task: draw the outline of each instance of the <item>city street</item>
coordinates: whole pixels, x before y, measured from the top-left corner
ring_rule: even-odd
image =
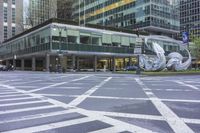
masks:
[[[31,132],[50,133],[83,133],[87,132],[98,133],[124,133],[135,132],[146,133],[150,132],[169,133],[200,133],[200,75],[192,76],[182,76],[160,77],[140,76],[128,74],[94,73],[69,73],[63,74],[39,72],[31,72],[16,71],[12,72],[0,72],[0,133],[27,133]]]

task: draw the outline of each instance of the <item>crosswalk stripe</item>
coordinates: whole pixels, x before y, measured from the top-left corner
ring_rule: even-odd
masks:
[[[200,119],[194,119],[182,118],[185,123],[198,124],[200,124]]]
[[[66,114],[75,112],[75,109],[71,109],[69,110],[59,111],[48,113],[46,113],[34,115],[24,117],[18,118],[12,120],[8,120],[0,121],[0,124],[8,123],[9,124],[11,122],[17,122],[21,121],[30,120],[42,118],[53,116]]]
[[[199,90],[199,88],[193,85],[187,84],[183,82],[179,81],[173,81],[181,85],[189,87],[195,90]]]
[[[54,87],[58,86],[69,83],[73,81],[77,81],[82,80],[91,76],[86,76],[76,79],[66,82],[62,82],[54,84],[40,88],[29,91],[29,93],[31,93],[43,90]]]
[[[18,101],[16,100],[21,100],[34,99],[34,97],[23,97],[21,98],[15,98],[5,99],[1,99],[0,102],[5,101],[16,101],[14,100]]]
[[[25,111],[32,111],[42,109],[55,108],[60,106],[53,105],[49,105],[47,106],[33,107],[28,108],[18,109],[12,110],[14,109],[10,110],[0,111],[0,115],[12,113],[24,112]]]
[[[39,101],[26,101],[28,102],[24,101],[26,102],[13,103],[4,104],[0,104],[0,107],[11,106],[19,105],[30,104],[40,103],[47,102],[47,100],[39,100],[41,101],[37,100]]]
[[[21,133],[34,132],[38,132],[50,130],[58,128],[70,126],[83,123],[94,121],[95,120],[88,117],[85,118],[82,118],[78,119],[70,120],[59,122],[46,124],[44,125],[31,127],[20,129],[10,131],[2,132],[3,133],[18,133],[16,132]]]
[[[14,94],[19,94],[19,92],[9,91],[10,92],[6,92],[0,93],[0,95],[1,95]]]
[[[119,129],[126,129],[126,131],[138,133],[151,133],[154,132],[148,129],[144,129],[146,128],[141,127],[131,124],[115,119],[108,117],[99,113],[97,113],[90,111],[79,108],[77,111],[82,114],[90,117],[91,118],[98,120],[102,122],[107,123],[114,126]]]
[[[109,127],[111,128],[107,128],[95,131],[94,131],[88,133],[117,133],[125,131],[124,129],[120,129],[115,127]]]
[[[105,84],[110,80],[113,78],[111,77],[109,77],[107,78],[97,85],[93,87],[87,91],[83,94],[79,96],[75,99],[69,103],[69,105],[74,106],[76,106],[83,102],[86,98],[92,94],[101,87]]]
[[[161,121],[165,119],[161,116],[149,115],[137,114],[123,113],[115,112],[111,112],[97,111],[92,111],[90,112],[101,114],[107,116],[119,117],[130,118],[135,118],[149,120],[160,120]]]
[[[151,100],[151,101],[154,105],[156,108],[164,118],[169,125],[173,130],[176,133],[194,133],[194,132],[189,126],[185,124],[183,120],[176,115],[173,111],[158,98],[155,96],[153,92],[147,92],[143,91],[152,99],[157,99],[155,100]],[[135,78],[135,81],[143,88],[141,89],[148,88],[139,78]]]
[[[19,96],[23,96],[28,94],[24,94],[20,93],[22,94],[18,94],[8,95],[2,95],[4,96],[0,95],[0,98],[12,97]]]

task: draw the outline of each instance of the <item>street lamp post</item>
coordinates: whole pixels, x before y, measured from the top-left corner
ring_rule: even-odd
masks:
[[[62,48],[62,42],[61,37],[62,39],[62,33],[63,27],[60,27],[56,25],[54,25],[54,30],[58,29],[59,31],[59,44],[58,57],[58,67],[59,65],[58,69],[62,69],[60,68],[61,66],[61,61],[62,63],[61,59],[63,55]],[[64,30],[66,31],[66,38],[67,36],[67,30],[65,26]],[[65,40],[67,41],[67,39]],[[68,42],[66,42],[66,43],[67,43]]]
[[[140,75],[141,74],[140,65],[140,55],[142,52],[141,44],[142,42],[140,38],[139,37],[139,30],[137,27],[136,32],[138,38],[136,39],[137,47],[136,45],[134,49],[135,51],[133,52],[137,54],[137,67],[136,74]]]

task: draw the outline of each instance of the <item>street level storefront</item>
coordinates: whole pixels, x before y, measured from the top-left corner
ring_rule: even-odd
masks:
[[[128,66],[136,64],[136,56],[134,53],[134,49],[136,42],[137,35],[135,34],[113,31],[105,29],[97,29],[95,28],[78,26],[75,22],[62,21],[57,19],[52,19],[44,23],[26,31],[10,39],[5,41],[0,47],[0,60],[6,65],[13,64],[17,69],[24,70],[28,70],[49,71],[49,67],[54,70],[59,66],[63,69],[68,70],[87,70],[96,71],[100,70],[104,71],[111,70],[113,71],[120,70]],[[151,39],[154,41],[158,41],[161,46],[167,51],[179,51],[180,49],[179,44],[175,40],[168,38],[163,38],[156,37]],[[150,53],[143,46],[142,53],[146,54]],[[143,39],[147,36],[141,36]]]

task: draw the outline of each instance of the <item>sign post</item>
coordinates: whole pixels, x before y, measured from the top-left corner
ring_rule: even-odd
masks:
[[[137,37],[136,40],[136,44],[134,48],[134,54],[138,55],[137,56],[137,67],[138,67],[136,71],[136,74],[139,74],[137,75],[141,74],[140,67],[140,59],[139,61],[140,56],[142,53],[142,46],[143,42],[142,38]]]

